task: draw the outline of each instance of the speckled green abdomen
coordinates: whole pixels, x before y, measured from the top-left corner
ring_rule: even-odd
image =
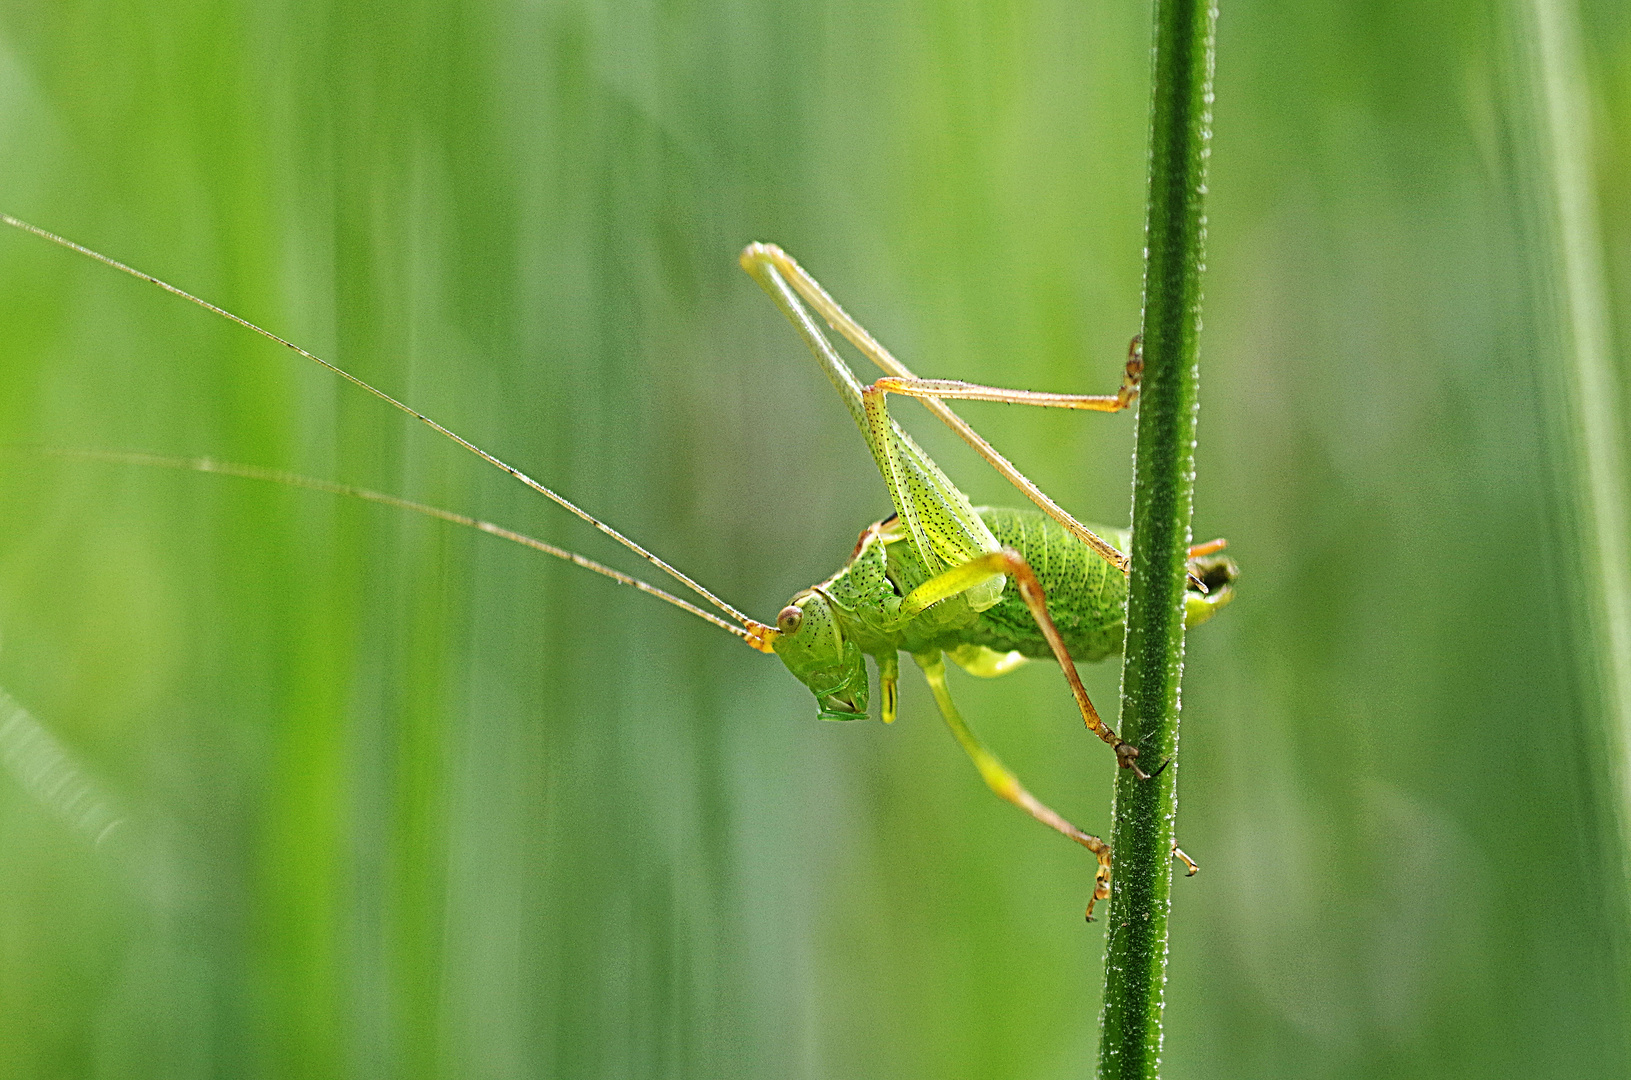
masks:
[[[1126,597],[1126,577],[1039,509],[979,508],[978,512],[1000,543],[1017,551],[1033,569],[1043,587],[1049,612],[1074,658],[1087,663],[1120,653],[1123,641]],[[997,605],[977,615],[974,625],[964,631],[964,640],[1002,652],[1017,651],[1029,657],[1042,658],[1052,655],[1034,619],[1010,581]],[[1118,549],[1127,550],[1127,531],[1088,526]]]

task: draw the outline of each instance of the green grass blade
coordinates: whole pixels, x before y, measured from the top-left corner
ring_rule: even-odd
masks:
[[[1598,782],[1608,794],[1600,817],[1599,847],[1620,903],[1622,927],[1628,877],[1625,838],[1631,807],[1631,548],[1622,438],[1625,420],[1616,376],[1602,244],[1593,180],[1592,99],[1576,11],[1570,0],[1517,0],[1512,9],[1512,40],[1516,57],[1515,132],[1517,176],[1528,217],[1536,307],[1536,364],[1544,390],[1564,527],[1563,548],[1568,554],[1566,600],[1576,612],[1576,648],[1586,712],[1597,717]],[[1631,954],[1631,942],[1622,930],[1616,943],[1622,969]]]
[[[1210,133],[1216,5],[1210,0],[1159,0],[1155,8],[1154,67],[1151,120],[1144,339],[1145,368],[1137,428],[1130,585],[1121,718],[1124,737],[1140,747],[1146,763],[1158,763],[1176,753],[1178,742],[1178,694],[1183,652],[1183,599],[1193,491],[1206,166]],[[1174,762],[1154,780],[1139,781],[1129,769],[1118,776],[1113,842],[1116,863],[1111,905],[1100,1044],[1100,1074],[1108,1080],[1156,1076],[1160,1048],[1177,772]]]

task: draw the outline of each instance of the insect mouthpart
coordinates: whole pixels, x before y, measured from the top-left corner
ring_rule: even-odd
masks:
[[[835,695],[827,698],[819,713],[819,719],[834,721],[864,720],[869,718],[865,710],[855,701],[839,698]]]

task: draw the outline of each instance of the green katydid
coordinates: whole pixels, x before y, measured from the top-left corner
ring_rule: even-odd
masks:
[[[1136,749],[1101,720],[1078,676],[1073,659],[1098,660],[1121,652],[1126,592],[1126,531],[1086,528],[1040,491],[945,404],[943,399],[966,399],[1105,411],[1125,410],[1136,398],[1141,358],[1135,338],[1121,387],[1114,396],[1044,394],[917,378],[843,311],[799,265],[774,245],[752,244],[740,261],[797,328],[857,422],[888,489],[897,514],[864,530],[849,560],[831,578],[796,594],[771,625],[751,619],[675,568],[554,491],[374,386],[262,327],[139,270],[6,214],[1,221],[160,287],[300,354],[423,423],[599,529],[695,593],[731,620],[593,560],[490,523],[382,493],[253,466],[125,452],[69,451],[75,456],[224,473],[357,497],[472,527],[568,561],[674,604],[739,637],[760,652],[774,652],[815,695],[822,719],[851,720],[867,716],[868,683],[863,654],[875,657],[884,722],[895,719],[899,651],[909,652],[922,670],[948,727],[994,793],[1094,852],[1099,867],[1086,914],[1109,893],[1110,847],[1037,800],[974,735],[949,697],[943,655],[978,677],[999,676],[1031,658],[1053,657],[1060,664],[1087,727],[1113,748],[1119,765],[1144,777]],[[1038,509],[975,508],[919,446],[889,417],[885,399],[889,393],[918,398],[1035,503]],[[1186,625],[1204,621],[1231,599],[1235,570],[1217,541],[1191,549]],[[812,311],[886,373],[863,387],[818,325]],[[1195,864],[1175,849],[1193,874]]]

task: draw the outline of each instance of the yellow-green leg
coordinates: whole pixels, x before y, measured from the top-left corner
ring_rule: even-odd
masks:
[[[1023,810],[1037,820],[1084,846],[1095,855],[1098,863],[1094,890],[1086,906],[1086,918],[1091,921],[1094,903],[1110,896],[1111,852],[1109,846],[1099,838],[1078,828],[1032,795],[1006,767],[977,738],[960,715],[946,685],[944,663],[939,653],[914,657],[922,669],[947,726],[972,761],[987,785],[996,795]]]
[[[839,306],[820,284],[783,250],[772,244],[757,243],[748,246],[741,255],[741,265],[760,282],[799,329],[829,374],[840,388],[852,413],[857,413],[859,386],[799,302],[800,298],[888,376],[869,388],[879,394],[897,392],[920,398],[931,413],[941,420],[1029,499],[1124,573],[1128,567],[1127,558],[1053,501],[948,406],[941,397],[973,397],[1019,403],[1114,411],[1128,407],[1136,395],[1143,354],[1135,338],[1119,394],[1106,396],[1029,394],[948,382],[938,384],[950,388],[943,395],[921,390],[924,383]]]
[[[965,591],[973,585],[1000,575],[1012,576],[1022,599],[1036,620],[1066,678],[1087,728],[1112,747],[1121,766],[1132,770],[1142,780],[1150,777],[1137,766],[1138,749],[1120,738],[1102,719],[1091,701],[1071,656],[1047,609],[1043,589],[1027,562],[1013,549],[1003,548],[945,571],[916,588],[903,599],[900,614],[902,620],[910,619],[934,603]]]
[[[1128,408],[1137,397],[1143,369],[1143,360],[1141,335],[1131,339],[1121,387],[1114,395],[1063,394],[991,387],[954,380],[890,376],[879,379],[872,385],[885,391],[921,399],[933,398],[969,400],[1107,412],[1117,412]]]

